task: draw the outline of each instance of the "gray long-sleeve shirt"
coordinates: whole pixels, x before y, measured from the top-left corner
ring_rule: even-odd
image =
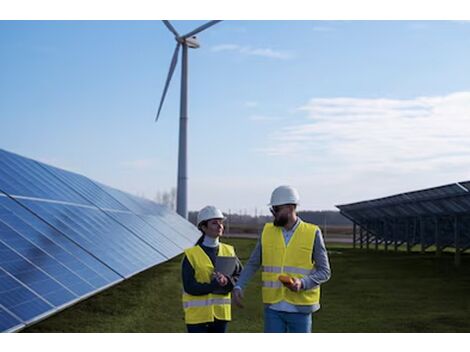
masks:
[[[315,238],[312,258],[315,263],[315,268],[307,275],[302,278],[302,289],[309,289],[314,288],[329,280],[331,273],[329,261],[322,234],[318,227]],[[262,262],[261,254],[262,252],[261,243],[261,239],[259,239],[249,259],[241,273],[238,281],[236,287],[243,290],[250,280],[260,267]],[[268,304],[268,308],[275,310],[289,312],[311,313],[320,309],[320,304],[308,305],[294,305],[284,301],[273,304]],[[300,217],[290,230],[286,230],[282,227],[282,233],[287,246],[294,233],[301,221]]]

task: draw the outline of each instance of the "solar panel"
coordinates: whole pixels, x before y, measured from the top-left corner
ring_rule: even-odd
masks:
[[[38,163],[42,168],[58,178],[71,189],[72,189],[83,198],[87,200],[88,204],[92,204],[102,209],[111,209],[125,211],[129,211],[129,209],[124,206],[106,192],[94,182],[88,178],[84,176],[47,165],[42,163]]]
[[[0,331],[8,332],[9,330],[13,331],[22,327],[23,325],[19,319],[15,317],[12,313],[8,312],[5,307],[1,306],[0,307]],[[2,293],[1,288],[0,290],[0,298]],[[0,272],[0,276],[1,278],[1,274]]]
[[[141,270],[157,264],[169,259],[160,252],[154,249],[97,208],[67,204],[59,204],[27,199],[20,199],[21,203],[49,224],[55,227],[67,237],[98,258],[124,277],[128,277]]]
[[[0,197],[0,221],[9,226],[19,234],[43,250],[60,259],[60,261],[84,277],[96,287],[101,287],[122,278],[111,269],[75,243],[71,241],[61,233],[27,210],[17,202],[7,197]]]
[[[470,215],[470,181],[447,185],[394,195],[382,198],[341,205],[337,206],[343,214],[362,227],[366,227],[375,221],[382,221],[386,225],[384,229],[377,228],[378,239],[407,241],[411,244],[421,243],[425,246],[435,244],[437,240],[440,245],[450,245],[457,246],[453,226],[447,226],[436,235],[435,223],[439,221],[443,222],[445,219],[459,217],[460,221],[466,224],[460,228],[466,229],[469,221],[465,218]],[[422,228],[419,233],[415,231],[406,236],[407,226],[395,225],[414,218]],[[470,248],[470,234],[463,230],[459,230],[459,248]]]
[[[55,177],[51,177],[51,175],[35,161],[30,159],[24,158],[0,149],[0,190],[5,193],[15,198],[28,197],[51,200],[71,202],[73,203],[91,205],[88,201]]]
[[[200,234],[194,226],[166,207],[145,199],[137,197],[98,183],[86,177],[59,169],[0,149],[0,331],[15,331],[146,269],[172,258],[194,244]]]
[[[96,183],[102,188],[139,217],[155,228],[168,229],[164,232],[169,232],[168,228],[172,228],[172,230],[176,232],[172,238],[173,241],[178,241],[178,244],[183,248],[193,246],[198,237],[194,238],[194,226],[190,223],[186,221],[178,221],[179,216],[165,207],[156,203],[143,199],[108,186]]]

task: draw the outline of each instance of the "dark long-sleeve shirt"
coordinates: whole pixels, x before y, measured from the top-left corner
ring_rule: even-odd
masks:
[[[188,259],[185,256],[182,263],[182,278],[184,291],[191,295],[205,295],[211,293],[216,289],[218,294],[225,294],[231,292],[237,281],[243,266],[237,257],[237,264],[234,273],[230,276],[227,277],[229,281],[226,286],[220,286],[216,279],[212,279],[210,283],[200,283],[195,280],[195,271]],[[215,262],[219,247],[208,247],[201,244],[200,246],[210,259],[213,265],[215,266]]]

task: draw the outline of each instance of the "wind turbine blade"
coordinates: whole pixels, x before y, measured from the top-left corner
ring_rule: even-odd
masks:
[[[177,37],[179,37],[179,35],[175,28],[172,25],[168,20],[164,20],[162,21],[169,30]]]
[[[203,25],[199,27],[194,30],[183,36],[183,38],[187,38],[192,36],[214,25],[222,21],[220,20],[212,20],[214,21],[210,21]]]
[[[170,66],[170,67],[166,81],[160,103],[155,121],[157,121],[159,117],[163,104],[169,85],[176,66],[178,60],[178,56],[179,50],[181,44],[177,43],[172,59]]]

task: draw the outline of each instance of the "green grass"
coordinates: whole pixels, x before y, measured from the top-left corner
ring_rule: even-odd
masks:
[[[380,252],[352,249],[346,245],[328,245],[332,270],[332,279],[322,287],[322,309],[314,315],[314,328],[315,332],[470,332],[470,258],[467,254],[462,256],[462,266],[457,270],[453,264],[453,255],[444,252],[441,258],[435,258],[433,253]],[[142,273],[116,286],[24,330],[28,332],[185,332],[185,327],[181,305],[180,256],[166,263]],[[229,326],[229,332],[261,332],[263,323],[259,278],[259,272],[245,292],[245,309],[233,308],[233,320]],[[225,241],[234,245],[239,256],[243,262],[247,260],[256,241],[248,239],[228,239]]]

